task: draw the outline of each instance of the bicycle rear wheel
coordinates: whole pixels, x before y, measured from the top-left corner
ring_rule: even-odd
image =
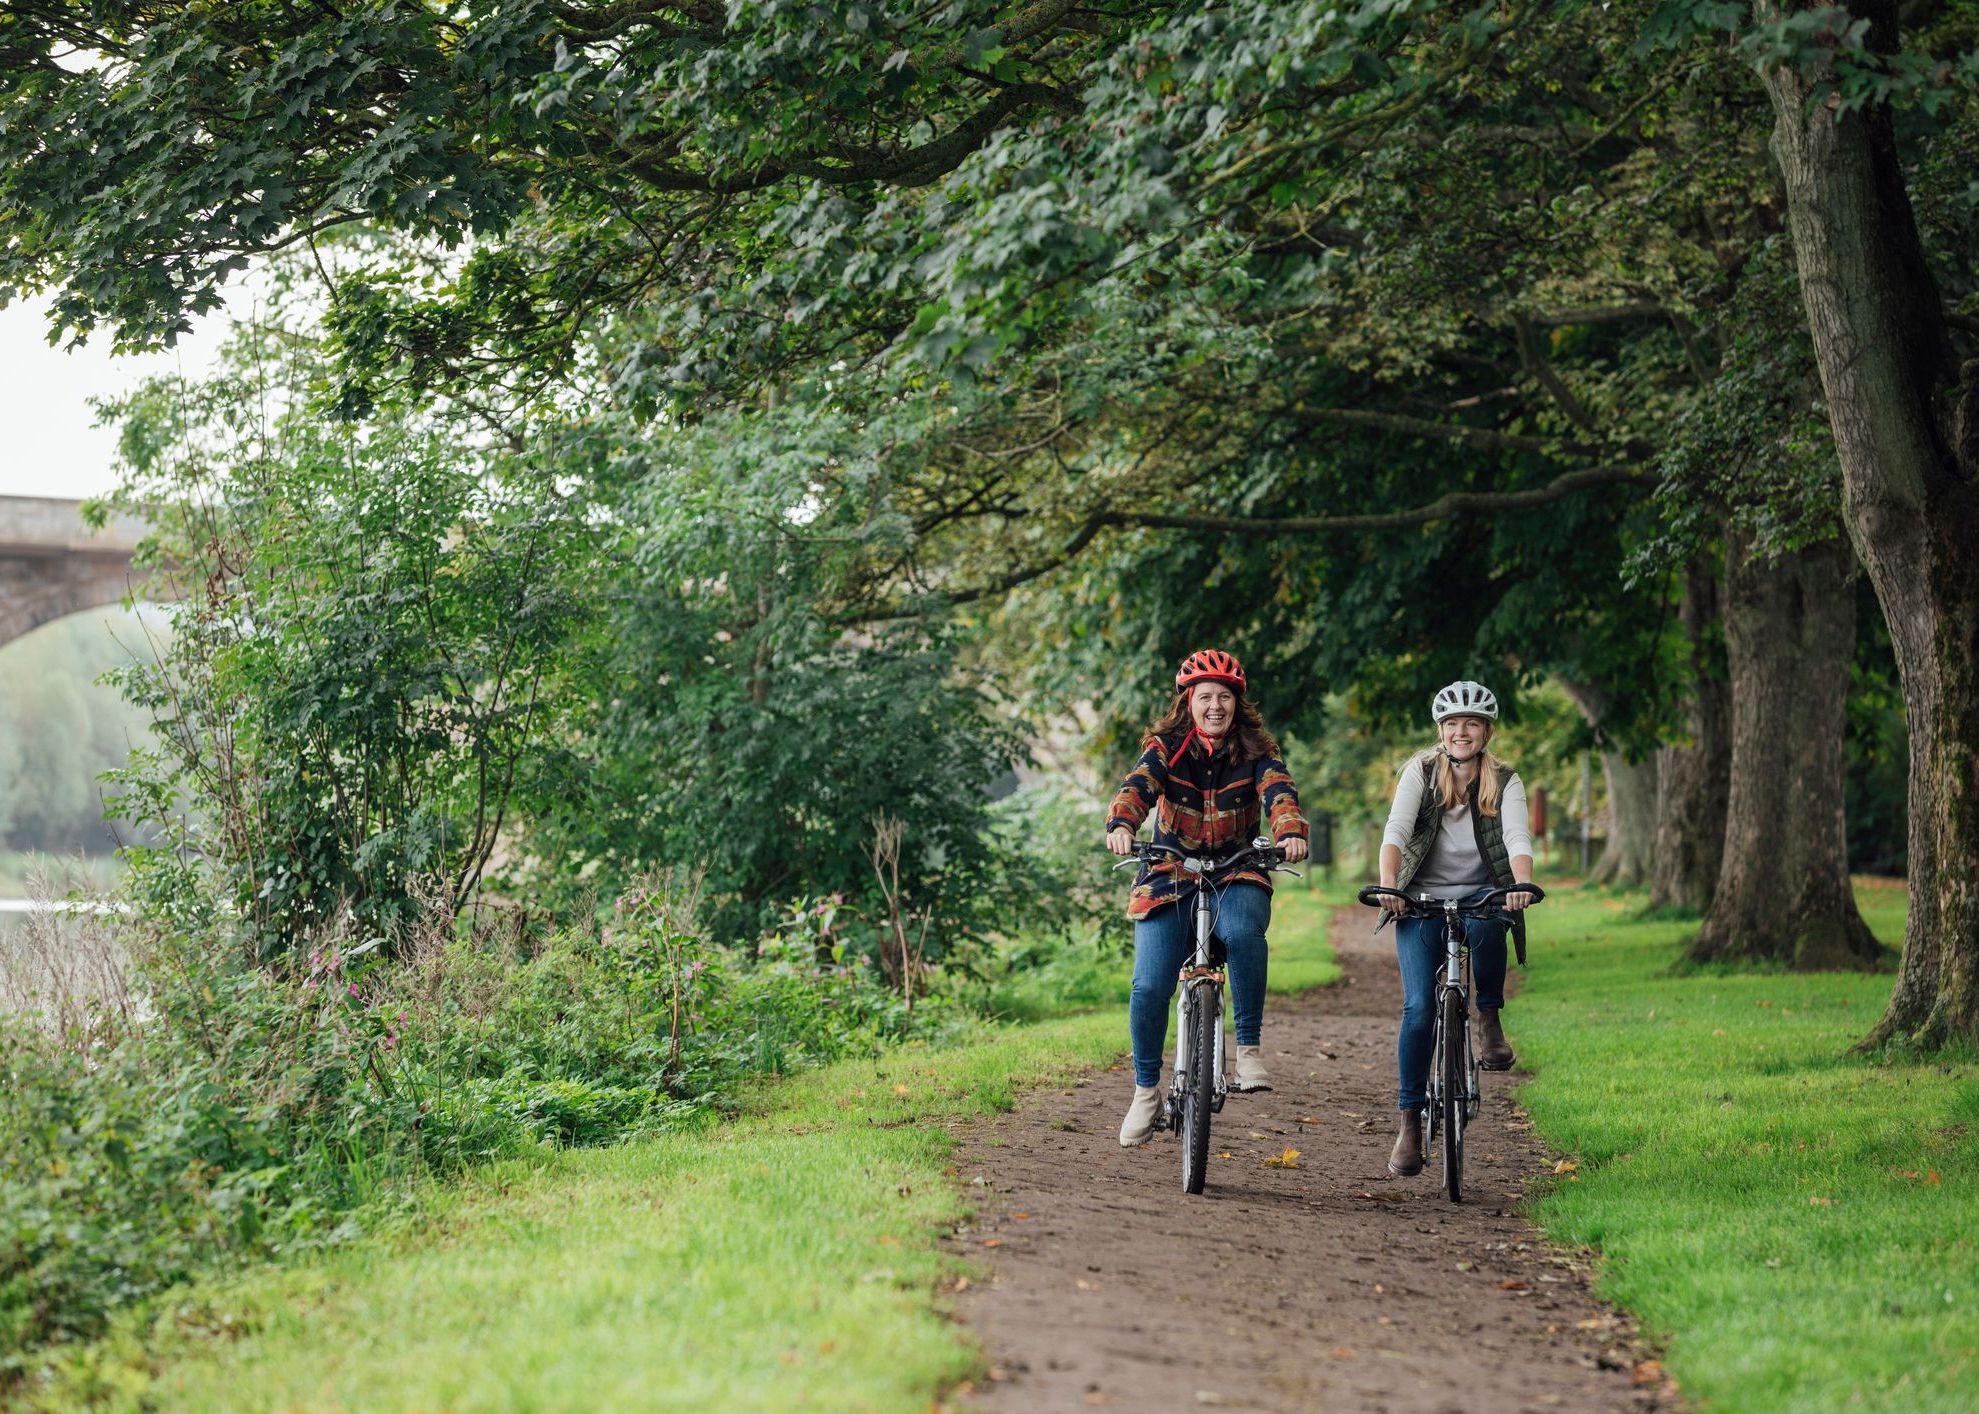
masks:
[[[1221,1008],[1220,989],[1205,982],[1191,992],[1189,1022],[1191,1030],[1188,1073],[1184,1078],[1181,1136],[1183,1189],[1187,1193],[1200,1194],[1205,1186],[1211,1110],[1213,1105],[1216,1056],[1215,1031]]]
[[[1444,993],[1441,1046],[1437,1060],[1439,1068],[1443,1160],[1446,1191],[1451,1201],[1462,1202],[1463,1134],[1466,1115],[1465,1034],[1466,1002],[1462,992],[1452,989]]]

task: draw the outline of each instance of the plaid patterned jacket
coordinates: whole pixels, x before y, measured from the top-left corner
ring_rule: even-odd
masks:
[[[1109,808],[1107,830],[1122,826],[1137,831],[1152,810],[1155,815],[1153,841],[1195,854],[1221,854],[1258,836],[1260,820],[1268,820],[1270,837],[1277,843],[1309,834],[1292,779],[1282,761],[1273,757],[1238,764],[1227,741],[1211,756],[1198,736],[1191,733],[1176,740],[1147,739],[1143,753]],[[1186,878],[1178,862],[1144,864],[1129,897],[1128,917],[1141,919],[1172,902],[1183,892]],[[1271,888],[1269,874],[1247,870],[1231,877]]]

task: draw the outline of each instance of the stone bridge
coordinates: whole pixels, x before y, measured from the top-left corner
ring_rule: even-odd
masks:
[[[132,555],[144,527],[128,517],[117,517],[100,532],[92,533],[81,520],[81,501],[0,495],[0,646],[41,625],[83,609],[119,602],[130,588]]]

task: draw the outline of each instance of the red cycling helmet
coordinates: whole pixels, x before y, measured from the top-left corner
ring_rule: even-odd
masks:
[[[1200,681],[1216,681],[1228,684],[1242,697],[1246,689],[1246,679],[1242,666],[1234,656],[1216,649],[1205,649],[1192,654],[1184,660],[1176,674],[1175,685],[1178,691]]]

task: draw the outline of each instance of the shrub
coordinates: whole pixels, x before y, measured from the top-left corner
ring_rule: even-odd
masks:
[[[750,1076],[782,1073],[878,1047],[907,1033],[903,1003],[865,966],[820,948],[808,906],[753,948],[720,947],[699,935],[677,897],[650,887],[630,892],[604,920],[540,935],[506,914],[454,927],[443,909],[389,944],[345,929],[318,932],[288,967],[253,964],[226,933],[124,930],[130,971],[94,1003],[0,1026],[0,1390],[42,1344],[98,1334],[112,1313],[220,1262],[266,1257],[351,1236],[364,1213],[405,1195],[416,1179],[545,1145],[603,1144],[681,1124],[731,1105]],[[945,1011],[935,1004],[914,1022],[938,1025]]]

